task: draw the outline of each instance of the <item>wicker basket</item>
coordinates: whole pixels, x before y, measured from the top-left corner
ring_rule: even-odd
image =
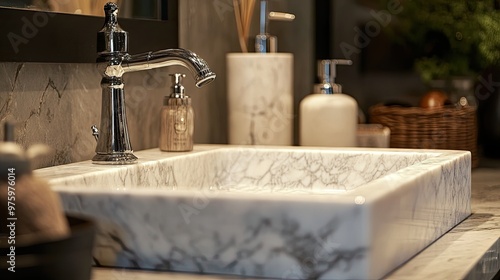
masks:
[[[477,120],[475,107],[466,107],[458,109],[454,108],[435,108],[431,109],[416,107],[409,107],[377,105],[370,108],[370,122],[385,125],[391,129],[390,147],[394,148],[435,149],[462,150],[469,150],[472,154],[472,167],[478,166],[477,138]]]

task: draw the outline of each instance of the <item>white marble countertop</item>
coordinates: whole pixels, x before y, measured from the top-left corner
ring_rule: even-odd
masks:
[[[473,214],[412,259],[388,276],[387,279],[492,279],[500,269],[500,166],[492,167],[486,168],[478,168],[472,171],[472,208]]]
[[[500,269],[500,165],[497,161],[492,164],[487,162],[486,166],[475,169],[472,173],[472,206],[473,214],[467,219],[439,239],[386,277],[387,279],[492,279]],[[162,279],[175,279],[182,280],[199,279],[203,280],[226,279],[235,279],[235,276],[205,275],[200,275],[177,273],[143,271],[119,269],[94,268],[92,280],[120,280],[145,279],[149,280]]]

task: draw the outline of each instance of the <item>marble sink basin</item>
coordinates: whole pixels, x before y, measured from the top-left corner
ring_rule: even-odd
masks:
[[[374,279],[382,277],[409,259],[464,219],[470,214],[471,157],[469,152],[436,150],[323,149],[244,147],[216,145],[212,146],[196,146],[192,153],[163,153],[155,149],[137,152],[139,164],[124,166],[93,166],[90,161],[37,170],[37,175],[47,178],[61,196],[66,212],[87,214],[96,218],[99,227],[94,257],[96,265],[106,266],[238,275],[284,279]]]

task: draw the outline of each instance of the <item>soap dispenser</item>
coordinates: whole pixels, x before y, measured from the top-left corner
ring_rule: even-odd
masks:
[[[296,18],[294,14],[279,12],[269,12],[269,5],[267,0],[260,0],[260,23],[259,21],[260,28],[260,32],[255,38],[255,53],[276,53],[278,50],[278,40],[276,36],[270,35],[268,31],[269,21],[292,21]]]
[[[346,147],[355,147],[357,143],[358,104],[353,97],[342,93],[342,89],[341,85],[335,83],[336,69],[336,65],[352,65],[352,60],[320,60],[318,63],[318,77],[321,83],[315,85],[313,94],[307,96],[300,102],[300,145],[305,146]]]
[[[172,82],[171,92],[170,96],[165,96],[164,103],[161,113],[161,125],[159,147],[161,151],[178,152],[189,151],[193,150],[194,115],[194,111],[191,102],[191,98],[185,95],[185,89],[182,84],[182,79],[186,76],[183,74],[171,74]]]

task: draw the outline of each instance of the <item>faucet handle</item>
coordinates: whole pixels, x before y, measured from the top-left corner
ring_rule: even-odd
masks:
[[[97,34],[97,50],[98,54],[107,54],[116,52],[127,53],[128,51],[128,33],[119,26],[118,21],[118,11],[119,9],[117,3],[110,2],[104,5],[105,20],[103,27]]]
[[[104,11],[106,16],[114,14],[116,15],[115,12],[117,13],[118,11],[118,5],[116,3],[112,2],[109,2],[104,5]]]

